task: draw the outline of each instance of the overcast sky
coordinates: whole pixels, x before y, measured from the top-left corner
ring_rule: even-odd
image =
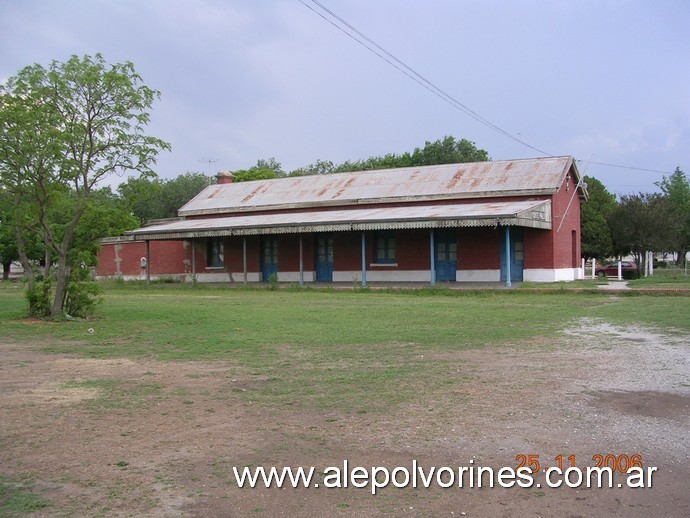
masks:
[[[427,90],[319,16],[328,14],[310,0],[46,0],[0,0],[0,83],[25,66],[100,52],[109,63],[131,61],[147,86],[160,90],[162,99],[154,104],[148,133],[171,142],[173,152],[160,154],[156,170],[161,178],[171,178],[188,171],[211,172],[249,168],[260,158],[276,158],[286,172],[322,159],[339,162],[408,151],[446,135],[472,140],[494,160],[543,156],[533,148],[555,155],[574,155],[581,173],[597,177],[615,194],[655,190],[654,182],[680,166],[690,177],[690,0],[320,0],[321,4],[500,131],[479,122]],[[594,162],[661,171],[654,172],[599,165]]]

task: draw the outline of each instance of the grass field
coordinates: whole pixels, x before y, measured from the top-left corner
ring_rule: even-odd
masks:
[[[445,289],[340,291],[301,289],[270,290],[257,288],[235,289],[200,285],[194,286],[177,284],[108,286],[94,318],[88,321],[57,323],[24,320],[26,309],[20,285],[0,284],[0,321],[7,335],[16,340],[45,340],[45,350],[77,353],[93,357],[148,356],[158,359],[183,360],[233,358],[253,366],[266,366],[265,352],[273,347],[287,345],[306,348],[316,353],[347,357],[350,349],[361,350],[375,345],[404,343],[423,348],[473,348],[539,335],[547,335],[582,317],[602,318],[617,324],[635,322],[669,328],[690,329],[690,297],[600,293],[569,293],[567,289],[536,293],[519,291],[460,291]],[[644,279],[635,282],[652,284]]]
[[[462,401],[463,387],[476,375],[462,369],[464,352],[513,349],[526,352],[557,350],[559,333],[582,322],[602,322],[625,329],[631,325],[657,329],[668,335],[686,336],[690,330],[690,295],[660,296],[633,293],[573,292],[567,289],[537,292],[516,290],[478,291],[435,289],[401,291],[228,288],[184,285],[106,285],[103,303],[94,318],[88,321],[48,322],[26,319],[22,288],[6,282],[0,286],[0,325],[4,342],[27,345],[43,353],[102,361],[131,360],[143,365],[151,362],[222,365],[225,378],[246,380],[246,388],[230,388],[232,398],[281,417],[285,411],[334,415],[334,422],[348,415],[374,422],[400,418],[398,410],[421,404],[440,409],[436,404],[455,394]],[[165,394],[179,402],[185,415],[197,410],[206,418],[217,411],[208,403],[204,409],[193,408],[205,389],[191,389],[184,384],[172,389],[147,370],[135,379],[74,375],[61,383],[62,390],[98,394],[98,398],[80,403],[87,414],[100,420],[113,412],[126,415],[150,410],[154,401],[163,401]],[[439,424],[451,419],[440,412],[425,433],[431,438]],[[14,473],[3,472],[3,491],[10,493]],[[187,374],[187,382],[203,381],[204,372]],[[15,500],[27,492],[23,489],[12,494]],[[40,494],[35,501],[46,505]]]
[[[310,290],[226,289],[205,286],[165,285],[151,286],[108,287],[96,317],[88,321],[56,323],[24,320],[25,307],[20,288],[5,288],[0,291],[0,321],[7,338],[41,344],[42,350],[54,353],[69,353],[91,358],[144,358],[167,361],[230,360],[239,368],[272,380],[265,392],[255,395],[268,401],[288,400],[295,404],[363,410],[375,399],[382,408],[393,402],[413,398],[420,385],[436,386],[435,364],[410,361],[420,355],[499,346],[552,335],[583,317],[601,319],[614,324],[644,324],[670,330],[690,330],[690,297],[613,296],[596,293],[528,293],[517,291],[458,292],[445,289],[413,291],[320,291]],[[401,389],[403,379],[413,388],[408,392]]]

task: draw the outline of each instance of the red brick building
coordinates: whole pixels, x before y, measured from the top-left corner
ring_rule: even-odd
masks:
[[[233,183],[231,173],[218,173],[218,183],[208,187],[178,211],[180,217],[135,230],[122,237],[103,239],[97,272],[100,277],[177,277],[204,282],[266,282],[274,273],[280,282],[460,282],[565,281],[583,278],[580,260],[580,203],[588,194],[572,157],[544,158],[442,165],[346,173]]]

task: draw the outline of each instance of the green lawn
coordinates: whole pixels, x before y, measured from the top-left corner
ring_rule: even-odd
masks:
[[[634,280],[629,283],[630,288],[672,288],[670,289],[681,288],[690,289],[690,275],[686,275],[685,270],[676,268],[669,269],[659,268],[654,271],[653,276],[643,277]]]
[[[690,297],[600,293],[571,293],[567,290],[538,293],[517,290],[475,291],[432,290],[346,291],[283,289],[230,289],[208,286],[171,285],[133,286],[107,286],[94,320],[72,322],[43,322],[25,319],[26,306],[21,286],[0,283],[0,322],[5,337],[17,341],[40,341],[48,351],[70,352],[93,357],[149,357],[165,360],[236,359],[253,366],[264,366],[264,356],[278,347],[295,347],[333,358],[348,358],[356,349],[358,358],[365,348],[372,357],[377,357],[377,347],[405,344],[419,349],[432,348],[438,350],[481,347],[553,333],[582,317],[602,318],[613,323],[638,323],[690,330]]]
[[[332,407],[350,411],[371,411],[373,394],[384,405],[413,398],[421,387],[442,387],[448,365],[443,355],[457,350],[507,345],[530,346],[536,337],[549,337],[583,317],[599,318],[615,324],[637,323],[686,331],[690,329],[690,296],[613,295],[609,293],[572,293],[567,290],[538,293],[513,290],[474,292],[444,290],[398,291],[327,291],[288,289],[230,289],[206,286],[171,285],[139,286],[108,286],[95,320],[57,323],[26,320],[22,289],[5,283],[0,290],[0,323],[6,340],[36,343],[44,350],[90,357],[120,357],[183,361],[227,361],[229,373],[248,373],[261,380],[263,389],[254,394],[265,401]]]

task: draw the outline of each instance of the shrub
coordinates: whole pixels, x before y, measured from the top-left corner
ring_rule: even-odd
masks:
[[[52,307],[53,289],[53,281],[51,277],[45,279],[41,277],[37,277],[32,286],[27,287],[25,294],[29,307],[28,306],[29,315],[33,317],[44,318],[50,316]]]
[[[68,284],[65,305],[65,311],[67,315],[80,318],[86,318],[92,315],[96,307],[102,300],[101,298],[102,290],[100,286],[94,282],[72,282]]]

